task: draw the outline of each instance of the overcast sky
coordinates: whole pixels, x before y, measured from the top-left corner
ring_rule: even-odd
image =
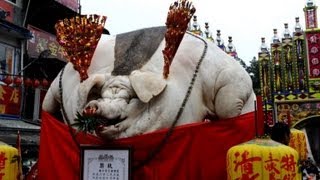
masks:
[[[238,56],[244,60],[248,65],[254,56],[257,56],[261,42],[261,37],[265,37],[267,45],[270,43],[273,33],[274,28],[278,29],[279,35],[282,35],[284,28],[284,23],[288,23],[290,31],[292,32],[295,24],[295,17],[299,17],[303,29],[305,28],[305,24],[303,8],[305,7],[306,0],[228,0],[192,0],[197,12],[195,14],[198,18],[198,22],[204,31],[204,23],[208,22],[215,39],[216,35],[216,30],[220,28],[223,40],[227,43],[228,36],[232,36],[234,44],[238,52]],[[92,14],[107,15],[106,27],[110,32],[113,35],[138,29],[146,27],[165,25],[165,22],[169,6],[175,1],[172,0],[81,0],[80,2],[82,7],[81,14]],[[316,5],[320,4],[319,0],[315,0]]]

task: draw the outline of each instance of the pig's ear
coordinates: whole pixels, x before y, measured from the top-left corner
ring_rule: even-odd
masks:
[[[84,81],[81,83],[80,83],[78,91],[78,95],[79,101],[78,99],[79,107],[82,108],[83,108],[86,103],[88,102],[88,98],[90,97],[93,91],[93,90],[97,89],[101,89],[101,88],[106,81],[106,75],[104,74],[95,74],[90,76],[89,77],[89,78]]]
[[[154,96],[156,96],[162,92],[166,86],[166,82],[163,78],[161,73],[160,75],[150,72],[133,71],[130,75],[129,79],[133,88],[137,95],[140,100],[145,103],[149,102]]]

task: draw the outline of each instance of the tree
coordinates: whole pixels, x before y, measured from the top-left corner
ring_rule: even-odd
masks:
[[[240,59],[242,58],[236,57],[235,58],[244,69],[247,69],[248,67],[244,61],[245,60]]]
[[[259,95],[261,91],[260,85],[259,70],[259,64],[257,59],[255,58],[257,57],[252,57],[254,58],[250,61],[250,65],[246,67],[246,71],[248,72],[251,77],[253,83],[253,87],[255,94]]]
[[[249,74],[252,80],[253,84],[253,88],[256,95],[260,95],[260,86],[259,69],[259,65],[258,61],[256,57],[252,57],[254,58],[249,62],[250,64],[248,67],[245,62],[245,61],[238,57],[235,57],[235,58],[239,63]]]

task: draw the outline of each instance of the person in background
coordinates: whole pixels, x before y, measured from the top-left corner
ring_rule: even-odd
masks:
[[[271,132],[271,139],[280,143],[285,144],[283,145],[288,145],[290,140],[290,129],[289,125],[284,122],[278,122],[272,127]]]
[[[306,161],[306,167],[304,171],[303,171],[305,174],[308,180],[316,180],[320,179],[319,175],[319,171],[314,161],[312,161],[309,157]]]

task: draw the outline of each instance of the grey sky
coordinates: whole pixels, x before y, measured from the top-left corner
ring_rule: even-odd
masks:
[[[300,17],[300,23],[304,30],[305,24],[303,9],[307,0],[244,0],[240,1],[234,0],[225,1],[209,0],[192,0],[197,12],[194,14],[198,16],[198,21],[203,31],[205,22],[209,22],[210,28],[214,38],[216,37],[216,30],[220,28],[222,36],[226,44],[228,36],[233,36],[233,42],[236,47],[239,57],[243,59],[247,64],[252,60],[253,56],[257,56],[261,40],[261,37],[265,37],[267,45],[270,43],[274,28],[278,29],[279,35],[282,35],[284,28],[284,23],[288,23],[290,31],[292,32],[295,24],[295,17]],[[110,32],[113,35],[138,29],[146,27],[165,25],[165,22],[169,6],[175,1],[171,0],[85,0],[81,0],[82,9],[81,14],[93,14],[106,15],[108,18],[105,26]],[[316,5],[320,5],[319,0],[315,0]]]

